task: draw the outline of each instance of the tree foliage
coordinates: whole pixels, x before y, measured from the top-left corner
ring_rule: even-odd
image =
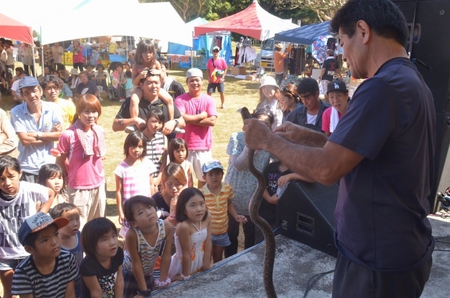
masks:
[[[279,17],[287,19],[291,18],[295,23],[300,19],[302,24],[310,24],[330,20],[336,12],[347,0],[259,0],[260,5],[269,12]],[[169,0],[184,21],[188,22],[198,17],[204,18],[210,21],[216,20],[233,14],[243,10],[251,4],[253,0],[230,0],[226,1],[218,0]],[[166,2],[163,0],[138,0],[141,2]]]

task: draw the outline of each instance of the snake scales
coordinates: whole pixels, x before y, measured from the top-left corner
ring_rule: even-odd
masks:
[[[253,194],[249,203],[249,211],[250,217],[254,224],[261,229],[262,232],[266,241],[263,268],[263,280],[267,297],[273,298],[277,297],[273,281],[273,271],[275,255],[275,237],[271,227],[258,213],[265,188],[267,183],[265,177],[255,167],[253,163],[254,154],[254,150],[250,149],[247,158],[247,162],[249,170],[256,178],[258,182],[258,186]],[[252,117],[247,108],[245,107],[241,109],[241,115],[244,120]]]

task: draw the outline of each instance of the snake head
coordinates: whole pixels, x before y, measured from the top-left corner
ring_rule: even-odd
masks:
[[[253,118],[247,107],[244,107],[240,109],[240,112],[243,120],[248,119],[249,119]]]

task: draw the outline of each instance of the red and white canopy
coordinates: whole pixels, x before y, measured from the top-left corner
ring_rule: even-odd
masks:
[[[260,40],[265,40],[273,37],[276,33],[299,27],[289,20],[285,20],[277,17],[264,10],[258,3],[257,0],[254,0],[250,6],[244,10],[233,15],[202,25],[194,27],[194,35],[197,36],[216,31],[229,31],[237,33]]]
[[[0,13],[0,37],[16,40],[29,44],[33,44],[33,38],[32,34],[31,27],[24,24],[7,16]]]

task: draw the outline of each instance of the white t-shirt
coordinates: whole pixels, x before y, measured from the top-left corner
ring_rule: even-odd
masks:
[[[11,91],[12,90],[16,92],[20,91],[19,90],[19,83],[20,79],[19,79],[15,81],[14,81],[11,87]]]
[[[307,113],[307,123],[313,125],[315,125],[317,117],[317,113],[316,115],[311,115]]]
[[[38,184],[20,181],[20,188],[18,194],[13,197],[6,196],[2,193],[0,196],[0,259],[21,259],[26,257],[29,255],[23,247],[18,238],[18,232],[21,225],[26,218],[37,213],[36,206],[36,202],[44,202],[48,201],[49,194],[47,188]]]

